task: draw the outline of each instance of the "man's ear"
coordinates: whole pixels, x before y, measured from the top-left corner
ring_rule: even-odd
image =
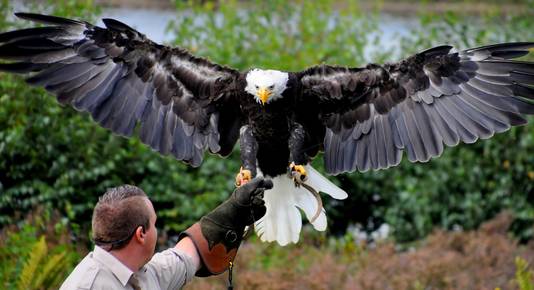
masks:
[[[142,226],[138,226],[136,229],[134,236],[136,240],[140,243],[144,244],[145,242],[146,233],[144,227]]]

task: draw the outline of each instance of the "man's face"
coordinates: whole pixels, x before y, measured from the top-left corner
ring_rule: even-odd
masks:
[[[145,245],[147,262],[151,259],[154,254],[157,238],[157,232],[156,223],[157,217],[151,201],[147,198],[146,201],[148,208],[150,212],[150,216],[149,223],[150,225],[148,230],[146,230],[146,241],[147,241]]]

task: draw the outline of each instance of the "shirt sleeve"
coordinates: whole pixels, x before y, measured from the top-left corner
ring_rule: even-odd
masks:
[[[192,258],[185,253],[174,248],[171,248],[155,254],[148,264],[146,266],[148,271],[152,272],[151,274],[155,276],[162,290],[163,289],[177,289],[182,287],[194,277],[196,270]]]

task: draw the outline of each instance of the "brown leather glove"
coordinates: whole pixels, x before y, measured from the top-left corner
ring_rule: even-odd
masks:
[[[200,270],[195,274],[198,276],[206,276],[219,274],[225,271],[234,259],[243,237],[245,226],[250,225],[259,219],[265,214],[266,210],[263,199],[264,190],[272,188],[272,181],[261,178],[255,178],[234,191],[230,198],[224,202],[211,212],[203,217],[196,223],[185,231],[180,234],[180,239],[186,236],[190,237],[193,241],[200,255],[203,265]]]

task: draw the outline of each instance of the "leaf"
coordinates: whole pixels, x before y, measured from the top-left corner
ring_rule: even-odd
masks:
[[[34,289],[49,289],[56,285],[58,285],[64,277],[62,275],[68,263],[67,256],[67,252],[61,252],[54,255],[47,257],[48,260],[42,266],[40,271],[36,275],[34,285]]]
[[[41,236],[39,240],[35,242],[32,248],[21,272],[18,284],[17,285],[17,289],[22,290],[34,289],[36,285],[35,284],[35,276],[43,259],[47,253],[47,246],[46,241],[44,236]]]

